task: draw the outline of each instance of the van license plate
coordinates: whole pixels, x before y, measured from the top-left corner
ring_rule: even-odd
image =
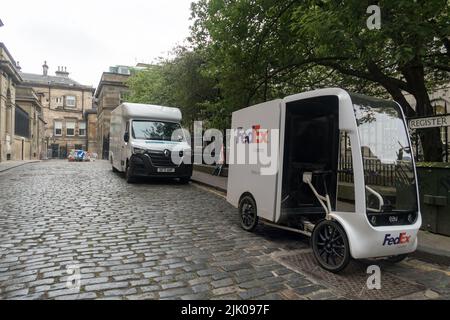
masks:
[[[157,168],[157,172],[164,173],[171,173],[175,172],[175,168]]]

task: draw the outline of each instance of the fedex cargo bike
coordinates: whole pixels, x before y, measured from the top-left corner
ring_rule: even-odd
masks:
[[[301,233],[311,237],[311,245],[317,262],[328,271],[337,272],[345,268],[351,259],[382,258],[399,261],[417,248],[417,234],[421,223],[415,165],[412,153],[410,139],[402,110],[396,102],[350,93],[338,88],[328,88],[294,95],[242,109],[233,113],[230,143],[227,200],[239,210],[241,226],[250,232],[261,222],[284,229]],[[241,157],[244,152],[245,161],[236,161]]]

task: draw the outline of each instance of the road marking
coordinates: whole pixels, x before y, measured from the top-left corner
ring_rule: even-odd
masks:
[[[224,199],[226,199],[226,195],[212,188],[206,187],[197,183],[193,181],[192,180],[192,185],[200,189],[207,191],[216,195]]]

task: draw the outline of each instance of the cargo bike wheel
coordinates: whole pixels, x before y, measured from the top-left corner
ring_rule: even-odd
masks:
[[[312,233],[311,240],[311,244],[315,258],[320,265],[320,266],[329,271],[336,273],[344,269],[349,263],[351,259],[349,243],[347,236],[343,228],[337,222],[330,220],[323,220],[316,225]]]
[[[239,214],[241,226],[244,230],[249,231],[253,231],[256,227],[258,223],[258,220],[256,203],[252,196],[248,195],[244,195],[241,199],[239,203]]]

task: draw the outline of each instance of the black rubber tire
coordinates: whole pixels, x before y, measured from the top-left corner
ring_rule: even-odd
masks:
[[[112,172],[117,173],[118,171],[113,165],[112,168]]]
[[[245,230],[251,232],[257,227],[258,223],[257,208],[256,203],[252,196],[248,195],[244,195],[241,199],[239,203],[239,214],[241,227]]]
[[[386,259],[387,262],[395,264],[396,263],[398,263],[402,261],[407,258],[408,254],[399,254],[401,255],[391,256],[387,258]]]
[[[316,260],[323,269],[334,273],[338,273],[347,267],[351,259],[350,249],[348,239],[344,229],[336,222],[332,220],[323,220],[316,225],[312,233],[311,240],[311,245]]]
[[[182,184],[188,184],[190,182],[191,178],[192,177],[183,177],[179,178],[179,183]]]
[[[125,179],[127,183],[131,183],[130,184],[135,182],[135,177],[131,175],[131,169],[129,165],[127,165],[125,171]]]

